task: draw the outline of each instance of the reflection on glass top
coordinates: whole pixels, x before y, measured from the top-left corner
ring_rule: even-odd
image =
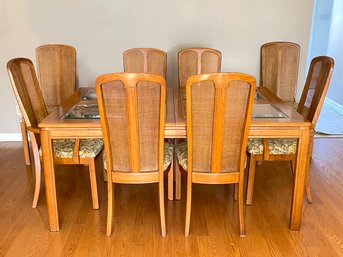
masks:
[[[62,118],[65,119],[99,119],[100,117],[97,104],[76,104],[78,105],[74,105]]]
[[[95,88],[93,89],[89,89],[86,94],[82,97],[82,100],[94,100],[98,99],[96,97],[96,93]]]
[[[252,117],[255,118],[287,118],[287,115],[286,115],[281,111],[271,104],[254,104],[253,109]]]

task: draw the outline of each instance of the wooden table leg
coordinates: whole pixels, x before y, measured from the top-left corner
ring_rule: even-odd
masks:
[[[50,231],[59,231],[59,226],[58,211],[56,191],[54,167],[53,158],[52,145],[50,131],[46,130],[41,130],[41,144],[43,155],[43,162],[45,182],[48,214],[49,225]]]
[[[294,186],[292,200],[291,211],[290,226],[291,230],[300,230],[302,219],[302,211],[304,195],[304,189],[305,181],[307,174],[308,165],[309,151],[309,147],[310,139],[309,141],[310,133],[310,129],[306,128],[300,130],[300,135],[298,143],[297,162],[294,181]]]
[[[22,142],[24,154],[25,165],[30,165],[31,161],[30,161],[29,144],[27,132],[27,128],[25,123],[24,120],[21,120],[20,123],[22,139]]]

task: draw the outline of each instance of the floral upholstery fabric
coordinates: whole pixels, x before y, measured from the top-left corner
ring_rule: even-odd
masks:
[[[81,141],[80,139],[79,156],[81,158],[93,158],[101,151],[103,147],[103,143],[102,139],[82,139]],[[75,141],[74,139],[70,139],[54,140],[56,139],[52,140],[52,141],[54,157],[57,158],[73,158],[73,153],[74,149]],[[40,150],[40,154],[42,154],[41,149]]]
[[[186,171],[187,171],[188,165],[188,155],[187,142],[181,142],[181,143],[177,145],[175,151],[178,162],[182,168]],[[246,167],[247,160],[245,157],[245,160],[244,167]]]
[[[297,149],[297,139],[287,138],[270,138],[272,139],[268,139],[268,143],[270,154],[278,155],[287,154],[295,154]],[[252,154],[263,154],[263,143],[262,139],[256,138],[258,139],[253,138],[255,139],[249,139],[248,142],[247,151]]]
[[[188,155],[187,142],[182,142],[178,144],[177,145],[175,151],[175,152],[178,162],[182,168],[186,171],[187,171],[188,163]]]
[[[168,168],[172,161],[173,155],[173,144],[172,144],[165,142],[164,145],[164,149],[163,166],[163,171],[164,171]],[[106,158],[106,156],[105,151],[103,155],[104,168],[107,169]]]

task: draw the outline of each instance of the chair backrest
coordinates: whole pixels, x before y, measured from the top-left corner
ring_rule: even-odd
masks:
[[[135,49],[130,49],[124,52],[123,55],[124,72],[131,73],[145,73],[162,76],[165,80],[166,78],[167,54],[163,51],[158,49],[152,48],[133,48]]]
[[[331,78],[334,66],[334,61],[331,57],[325,56],[319,56],[312,59],[309,69],[307,77],[298,106],[297,111],[300,113],[314,125],[316,124],[326,95]]]
[[[192,76],[195,75],[221,72],[221,65],[222,55],[220,51],[214,49],[208,48],[189,48],[178,51],[178,81],[181,95],[181,99],[185,99],[185,90],[187,79]]]
[[[48,44],[36,48],[36,56],[38,75],[43,96],[47,106],[49,109],[59,105],[76,91],[76,51],[74,47],[66,45],[54,44]]]
[[[15,96],[22,115],[27,127],[38,128],[38,125],[48,114],[47,110],[42,94],[32,61],[28,59],[24,58],[17,58],[10,60],[7,64],[7,68],[10,79]],[[37,141],[40,142],[38,136],[36,136]]]
[[[293,101],[295,100],[294,96],[298,78],[298,74],[300,51],[300,47],[298,44],[290,42],[272,42],[261,45],[261,86],[265,86],[277,95],[281,99],[284,101]]]
[[[110,161],[108,170],[128,173],[149,172],[163,170],[164,121],[165,119],[165,93],[166,95],[165,81],[163,77],[149,74],[137,73],[118,73],[99,76],[96,81],[96,86],[100,115],[103,132],[106,155],[108,160]]]
[[[250,75],[239,73],[213,73],[193,76],[187,80],[186,90],[187,100],[187,129],[188,151],[188,169],[194,172],[207,172],[211,173],[232,172],[237,172],[244,167],[244,161],[251,117],[256,79]]]

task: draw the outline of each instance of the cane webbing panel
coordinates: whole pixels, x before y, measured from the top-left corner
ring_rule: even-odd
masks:
[[[165,78],[166,76],[166,62],[167,54],[163,51],[158,49],[150,48],[137,48],[133,49],[130,49],[124,52],[123,56],[124,60],[124,71],[132,73],[146,73],[161,76]]]
[[[299,45],[289,42],[270,42],[262,45],[261,50],[261,85],[266,87],[276,94],[278,97],[284,101],[294,101],[294,95],[297,84],[298,76],[299,59],[300,49]]]
[[[222,167],[222,172],[231,172],[239,170],[239,164],[240,152],[244,127],[245,116],[247,111],[247,106],[249,94],[250,86],[249,84],[241,81],[234,81],[230,83],[227,92],[227,101],[225,117],[224,134],[223,144]]]
[[[139,165],[139,172],[158,171],[158,150],[160,122],[160,85],[156,83],[144,81],[138,83],[134,90],[136,93],[130,96],[130,103],[137,103],[137,113],[129,113],[127,104],[129,96],[127,90],[133,90],[132,86],[125,89],[121,81],[113,81],[102,84],[103,96],[108,125],[111,148],[112,153],[113,171],[130,172],[130,158],[132,158],[130,148],[134,144],[129,137],[130,131],[135,134],[135,129],[138,129]],[[137,124],[133,127],[129,128],[129,117],[133,120],[135,115],[137,115]]]
[[[76,88],[76,50],[72,46],[64,45],[57,45],[54,44],[50,45],[45,45],[41,46],[36,49],[36,54],[38,74],[43,96],[47,106],[51,108],[59,105],[74,93]]]

